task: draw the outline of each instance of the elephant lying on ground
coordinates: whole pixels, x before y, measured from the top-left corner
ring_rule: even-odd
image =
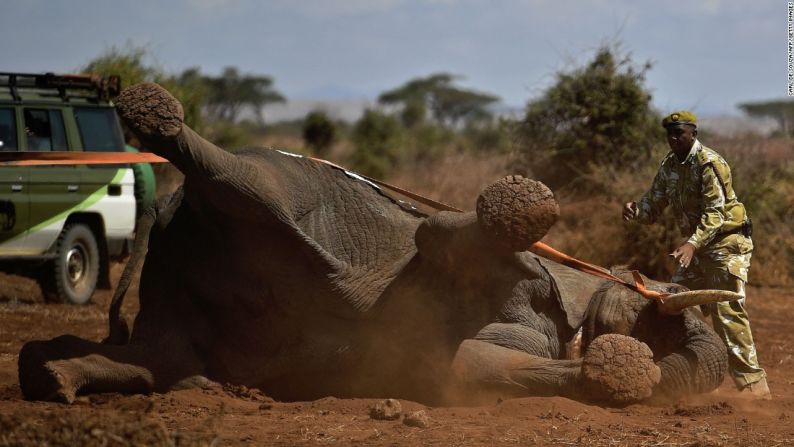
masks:
[[[449,402],[450,398],[494,393],[503,396],[558,395],[623,403],[709,391],[720,385],[727,368],[726,350],[717,335],[691,312],[669,312],[626,287],[578,272],[523,251],[547,232],[559,212],[551,192],[539,182],[509,176],[483,191],[474,213],[441,212],[428,216],[355,174],[309,159],[262,148],[229,153],[209,143],[183,124],[182,106],[161,87],[146,83],[124,91],[116,104],[124,121],[148,148],[168,159],[185,174],[184,186],[144,217],[130,266],[148,249],[140,278],[140,309],[130,335],[118,311],[125,286],[121,284],[110,310],[110,336],[101,344],[71,336],[26,343],[19,355],[19,380],[25,398],[71,402],[78,393],[108,392],[145,393],[216,381],[257,387],[277,399],[313,399],[328,395],[408,398],[429,403]],[[582,329],[584,358],[565,359],[565,346]],[[681,293],[683,287],[647,280],[649,289]],[[131,267],[122,280],[128,285]],[[631,280],[629,272],[614,272]]]

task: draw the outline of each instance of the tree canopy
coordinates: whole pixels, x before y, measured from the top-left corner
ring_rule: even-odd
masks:
[[[790,137],[794,131],[794,100],[784,100],[777,100],[757,102],[750,102],[737,105],[745,113],[752,117],[765,118],[772,118],[778,123],[783,134]]]
[[[247,107],[253,112],[260,125],[264,124],[263,108],[266,104],[273,103],[285,102],[285,97],[273,88],[273,81],[271,77],[259,75],[241,74],[236,67],[226,67],[218,77],[205,76],[204,79],[209,88],[207,104],[209,114],[214,118],[233,122],[237,120],[241,111]]]
[[[470,123],[492,116],[487,107],[500,99],[496,96],[458,87],[452,84],[462,77],[446,73],[438,73],[422,78],[417,78],[409,81],[398,88],[384,92],[379,96],[378,101],[382,104],[402,105],[403,109],[401,117],[406,127],[411,127],[425,119],[429,111],[432,118],[439,124],[449,127],[455,127],[462,123]]]
[[[146,63],[146,49],[139,47],[132,47],[121,49],[114,47],[79,68],[80,72],[98,74],[103,76],[120,75],[123,88],[142,82],[155,82],[163,86],[178,98],[183,105],[186,123],[195,129],[201,131],[204,118],[214,121],[222,120],[232,122],[238,119],[242,110],[250,109],[260,126],[264,126],[264,115],[263,108],[266,104],[285,101],[285,97],[273,87],[273,81],[271,77],[263,75],[241,74],[236,67],[226,67],[219,76],[203,75],[198,67],[189,68],[176,75],[168,74],[157,67]]]

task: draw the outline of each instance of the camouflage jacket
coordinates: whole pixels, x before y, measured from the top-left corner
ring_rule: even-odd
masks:
[[[742,203],[738,201],[733,188],[730,168],[725,160],[713,150],[702,145],[699,141],[695,141],[692,149],[682,164],[672,151],[663,160],[650,189],[638,203],[638,221],[651,224],[669,204],[673,208],[679,227],[683,233],[691,235],[687,241],[696,247],[696,256],[702,264],[707,263],[728,271],[746,281],[749,256],[752,251],[752,241],[739,233],[723,236],[719,235],[740,228],[747,219],[747,213]],[[736,262],[736,257],[742,257],[741,262]]]

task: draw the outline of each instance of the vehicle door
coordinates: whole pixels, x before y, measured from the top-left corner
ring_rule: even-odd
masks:
[[[129,164],[118,164],[114,165],[91,165],[83,166],[81,172],[82,187],[96,194],[97,201],[91,207],[100,211],[104,219],[106,237],[110,239],[131,238],[135,226],[136,208],[134,189],[134,175]],[[101,106],[74,106],[74,115],[83,150],[87,152],[124,152],[125,148],[123,133],[114,108]]]
[[[71,165],[33,166],[29,171],[30,222],[26,245],[32,249],[43,253],[56,241],[70,212],[85,199],[86,193],[80,186],[80,167]],[[24,145],[28,151],[62,151],[71,150],[67,132],[66,119],[73,119],[68,108],[60,107],[22,107],[24,127]]]
[[[0,256],[27,254],[24,243],[29,221],[29,168],[20,166],[2,166],[0,170]],[[10,106],[0,106],[0,151],[20,151],[21,128],[16,125],[21,121],[16,107]]]

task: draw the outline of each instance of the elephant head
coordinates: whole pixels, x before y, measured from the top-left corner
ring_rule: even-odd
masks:
[[[500,393],[509,395],[550,394],[609,401],[620,404],[650,399],[666,399],[713,390],[720,385],[727,370],[727,358],[724,345],[711,328],[688,308],[710,302],[739,299],[735,293],[721,291],[689,291],[683,286],[655,281],[642,276],[646,289],[668,295],[663,299],[649,299],[623,284],[587,274],[524,251],[544,236],[556,220],[558,208],[551,192],[541,183],[512,175],[495,183],[479,195],[476,212],[462,213],[441,212],[427,219],[417,230],[416,239],[419,254],[464,283],[457,294],[491,298],[491,322],[479,321],[473,326],[478,332],[463,342],[453,363],[461,382],[492,386]],[[581,330],[583,359],[565,359],[564,344],[572,340],[577,330]],[[619,266],[610,273],[629,285],[634,283],[632,272]]]
[[[659,381],[653,384],[651,398],[658,400],[675,399],[685,395],[707,392],[719,387],[727,370],[727,354],[724,344],[713,330],[686,305],[694,306],[708,300],[738,299],[732,294],[719,291],[689,291],[681,285],[663,283],[646,279],[648,286],[654,290],[673,294],[668,303],[649,300],[629,289],[614,283],[605,283],[594,293],[586,311],[582,328],[582,347],[585,351],[584,363],[587,365],[591,351],[605,334],[617,334],[630,337],[643,343],[649,348],[655,368],[659,370]],[[628,381],[635,377],[642,377],[641,369],[655,369],[645,364],[627,362],[625,369],[619,370],[613,365],[604,372],[598,372],[596,381],[605,382],[611,389],[610,377]],[[624,268],[616,268],[612,272],[626,280],[631,279],[631,273]],[[589,370],[583,367],[586,377]]]

